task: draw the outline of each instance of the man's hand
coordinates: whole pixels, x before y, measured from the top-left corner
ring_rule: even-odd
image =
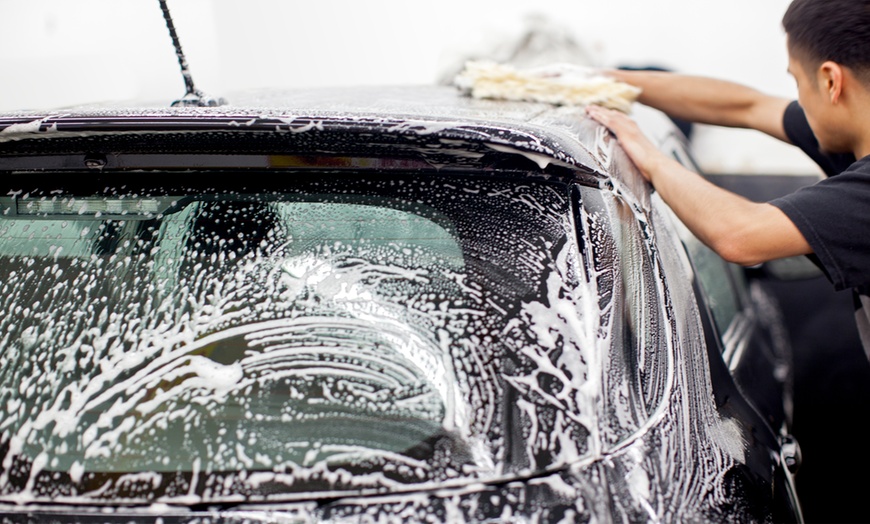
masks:
[[[646,179],[652,182],[651,176],[656,170],[657,164],[662,164],[662,158],[666,158],[658,149],[640,130],[634,121],[624,113],[594,105],[590,105],[585,109],[588,115],[609,129],[616,137],[618,142],[632,161],[638,168]]]

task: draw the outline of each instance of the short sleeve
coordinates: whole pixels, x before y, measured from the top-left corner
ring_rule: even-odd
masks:
[[[801,232],[812,248],[836,289],[858,288],[870,285],[870,157],[865,157],[840,174],[771,201],[769,202],[783,211]]]

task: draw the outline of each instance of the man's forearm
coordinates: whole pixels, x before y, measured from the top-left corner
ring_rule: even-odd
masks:
[[[782,140],[787,140],[782,129],[782,115],[789,100],[764,94],[750,87],[724,80],[656,71],[608,70],[607,75],[642,89],[638,102],[658,109],[673,117],[693,122],[721,126],[756,129]]]
[[[725,259],[743,265],[751,265],[782,257],[805,254],[812,252],[804,237],[783,212],[770,204],[755,202],[717,186],[668,157],[661,156],[658,161],[647,166],[645,173],[662,198],[690,230],[703,242]]]

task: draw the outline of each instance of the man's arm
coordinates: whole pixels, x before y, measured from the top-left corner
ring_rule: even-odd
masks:
[[[812,253],[812,249],[792,221],[778,208],[770,204],[753,202],[717,186],[660,152],[641,132],[634,121],[623,113],[589,105],[587,114],[610,129],[630,158],[680,219],[699,239],[726,260],[747,266],[779,258]]]
[[[785,110],[790,100],[765,94],[752,88],[732,82],[705,77],[684,75],[661,71],[609,70],[605,74],[617,80],[639,87],[642,91],[639,97],[638,102],[658,109],[675,118],[705,124],[758,130],[785,142],[790,142],[784,131],[782,120]]]

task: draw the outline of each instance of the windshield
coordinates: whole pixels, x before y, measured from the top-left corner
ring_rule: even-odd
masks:
[[[7,500],[209,501],[271,498],[303,493],[380,492],[494,479],[566,463],[590,451],[596,418],[590,413],[599,395],[599,296],[588,277],[577,241],[571,187],[565,184],[461,177],[299,177],[276,184],[245,173],[245,187],[217,188],[151,175],[150,189],[94,182],[92,190],[61,181],[11,189],[0,202],[0,310],[5,312],[0,321],[0,495]],[[569,435],[557,443],[547,440],[554,434]]]

